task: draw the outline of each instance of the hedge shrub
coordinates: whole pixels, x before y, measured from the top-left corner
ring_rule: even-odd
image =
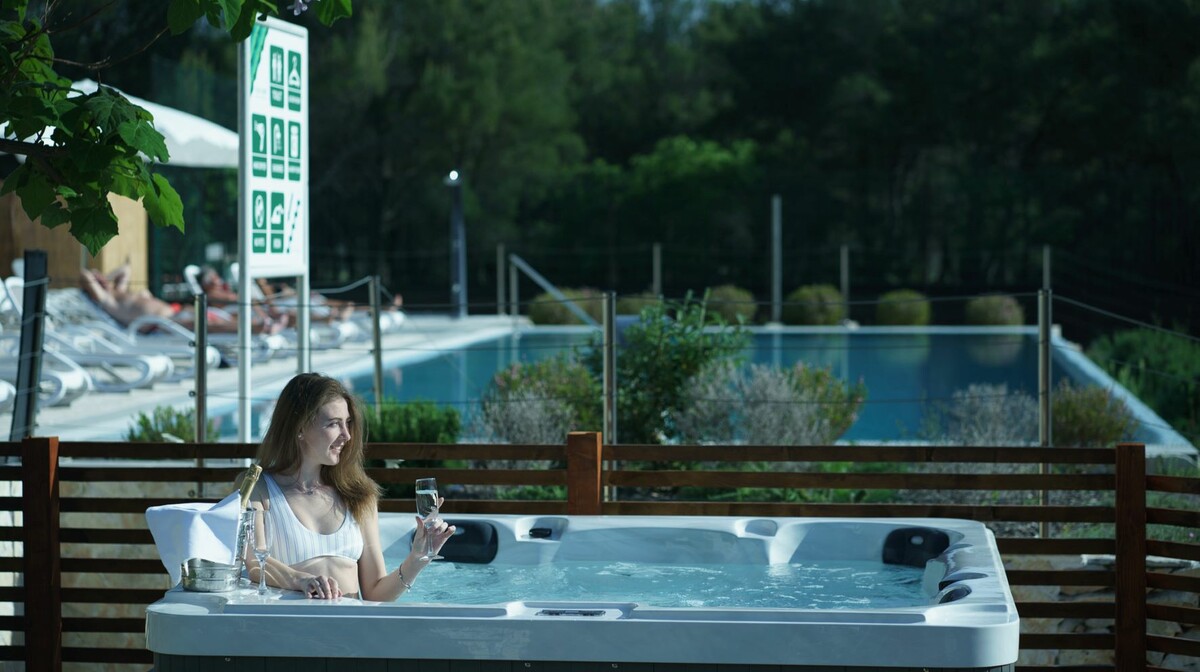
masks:
[[[783,323],[793,325],[839,325],[845,317],[844,299],[840,291],[832,285],[825,284],[804,285],[788,294],[782,307],[781,316]]]
[[[883,326],[924,326],[930,324],[931,314],[931,305],[926,296],[919,292],[909,289],[899,289],[882,294],[876,307],[876,324]]]
[[[1076,447],[1110,447],[1123,440],[1132,439],[1137,423],[1128,407],[1108,390],[1100,387],[1078,387],[1064,379],[1056,387],[1052,395],[1051,407],[1052,441],[1055,446]]]
[[[529,318],[535,325],[577,325],[583,323],[565,304],[548,293],[542,293],[535,297],[529,305]],[[572,301],[597,322],[602,322],[602,293],[592,288],[565,288],[560,290],[567,299]]]
[[[1144,402],[1173,427],[1196,443],[1200,438],[1200,344],[1184,336],[1151,329],[1130,329],[1097,339],[1087,349],[1087,355],[1140,400]]]
[[[179,410],[169,406],[157,406],[149,416],[140,411],[125,434],[125,440],[129,442],[193,442],[195,437],[194,409]],[[206,438],[210,443],[217,440],[217,429],[211,418],[206,424]]]
[[[976,297],[968,300],[965,306],[965,321],[966,325],[983,326],[1019,326],[1025,323],[1024,309],[1016,299],[1009,295],[1001,295],[997,294]]]
[[[757,308],[753,294],[748,290],[732,285],[721,285],[707,290],[706,297],[707,310],[712,315],[720,315],[724,321],[731,324],[748,323],[753,321]]]

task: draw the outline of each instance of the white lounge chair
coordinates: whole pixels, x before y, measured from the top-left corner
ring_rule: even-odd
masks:
[[[93,389],[103,392],[127,392],[133,389],[150,387],[156,382],[167,378],[173,374],[174,365],[171,359],[164,354],[126,349],[95,334],[79,331],[68,334],[60,333],[55,318],[46,321],[43,346],[45,350],[56,352],[78,364],[95,372],[93,376]],[[13,306],[18,314],[22,313],[24,278],[13,276],[3,281],[8,305]],[[54,315],[47,298],[47,310],[49,317]]]
[[[45,334],[45,349],[59,353],[91,371],[94,388],[101,392],[127,392],[134,389],[149,388],[155,383],[169,378],[174,372],[174,362],[165,354],[148,352],[132,353],[97,334],[78,331],[70,336],[63,335],[49,329]]]
[[[4,380],[0,380],[0,412],[6,412],[15,405],[16,389],[12,383]]]
[[[56,352],[43,350],[39,391],[39,402],[47,406],[68,405],[94,388],[92,378],[81,366]],[[12,382],[16,381],[19,367],[19,337],[9,334],[0,334],[0,380]]]

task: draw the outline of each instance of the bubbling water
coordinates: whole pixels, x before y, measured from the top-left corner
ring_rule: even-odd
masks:
[[[922,588],[922,569],[864,561],[832,561],[766,565],[744,564],[709,564],[675,565],[613,561],[591,562],[564,561],[537,565],[434,563],[424,569],[413,590],[404,599],[423,602],[478,605],[520,601],[575,601],[630,602],[662,608],[746,608],[847,609],[915,607],[930,603]],[[396,565],[401,558],[388,558],[388,566]]]

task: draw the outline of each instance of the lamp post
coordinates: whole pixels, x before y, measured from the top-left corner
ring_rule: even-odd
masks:
[[[466,246],[462,194],[462,175],[456,170],[450,170],[443,183],[451,189],[452,203],[450,219],[451,231],[451,296],[458,318],[464,318],[467,314],[466,256]]]

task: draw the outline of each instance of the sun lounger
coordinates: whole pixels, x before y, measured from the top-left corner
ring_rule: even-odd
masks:
[[[14,385],[4,380],[0,380],[0,412],[6,412],[15,405],[16,389]]]
[[[93,389],[93,382],[90,376],[80,365],[53,351],[43,351],[39,391],[39,403],[49,406],[67,405]],[[19,366],[19,339],[13,334],[0,334],[0,380],[12,382],[16,382]]]

